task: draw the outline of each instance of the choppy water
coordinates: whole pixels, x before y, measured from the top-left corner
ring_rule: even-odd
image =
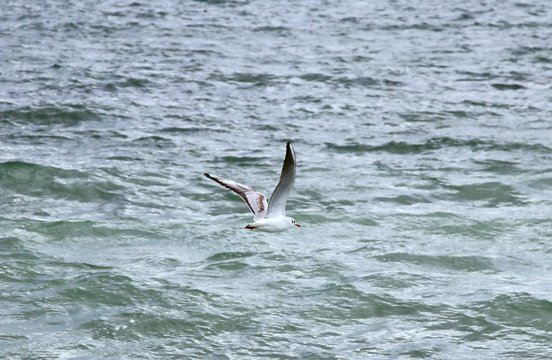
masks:
[[[80,358],[131,359],[209,358],[214,359],[280,358],[295,359],[542,359],[552,357],[552,12],[547,1],[299,1],[7,1],[0,8],[0,357],[30,359]],[[288,213],[304,225],[299,231],[271,234],[244,231],[251,216],[239,198],[201,177],[205,171],[249,184],[269,195],[277,179],[287,140],[294,142],[300,169]]]

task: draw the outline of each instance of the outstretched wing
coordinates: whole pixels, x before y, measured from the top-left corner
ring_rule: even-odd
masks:
[[[208,173],[204,173],[205,176],[239,195],[243,199],[250,209],[254,215],[254,222],[265,217],[268,208],[266,199],[264,195],[245,185],[237,183],[233,181],[227,180],[211,175]]]
[[[271,217],[284,216],[287,199],[293,187],[296,173],[296,162],[294,149],[289,141],[286,147],[286,153],[281,173],[280,179],[270,199],[268,208],[267,217]]]

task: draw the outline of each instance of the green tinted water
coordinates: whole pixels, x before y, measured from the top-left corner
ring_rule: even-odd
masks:
[[[453,5],[347,2],[337,4],[232,2],[81,3],[50,0],[36,5],[12,0],[0,9],[0,42],[2,46],[0,84],[0,358],[44,359],[71,358],[148,359],[194,358],[385,359],[542,359],[552,356],[551,214],[552,176],[550,108],[550,12],[545,3],[471,2]],[[204,171],[245,183],[269,195],[278,178],[287,139],[294,142],[299,166],[296,187],[288,203],[288,212],[304,226],[299,230],[276,234],[247,232],[242,227],[252,219],[241,199],[204,179]]]

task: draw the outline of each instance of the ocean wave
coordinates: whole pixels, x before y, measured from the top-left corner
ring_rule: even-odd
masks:
[[[404,141],[392,141],[377,145],[373,145],[353,142],[345,145],[340,145],[332,143],[326,143],[326,147],[331,150],[342,153],[351,153],[386,152],[396,154],[418,154],[449,147],[453,148],[458,147],[464,147],[472,149],[474,151],[488,150],[509,151],[523,150],[542,153],[548,153],[552,151],[552,148],[542,144],[512,143],[502,143],[489,140],[473,139],[458,139],[447,137],[435,137],[419,143],[412,143]]]
[[[120,198],[123,187],[112,182],[101,179],[94,176],[89,173],[78,170],[70,169],[65,169],[57,167],[20,161],[7,161],[0,164],[0,186],[8,193],[47,198],[56,198],[88,202],[112,200]]]
[[[52,106],[32,107],[28,106],[17,109],[0,111],[0,118],[3,121],[8,121],[14,124],[54,125],[73,126],[85,121],[97,120],[101,118],[100,114],[90,109],[83,105],[68,105],[64,106]]]

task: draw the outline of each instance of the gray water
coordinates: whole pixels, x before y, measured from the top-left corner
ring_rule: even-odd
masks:
[[[6,0],[0,7],[0,359],[543,359],[552,357],[552,9],[547,1],[231,1],[36,1]],[[201,175],[206,171],[252,186],[269,196],[278,178],[287,140],[294,142],[299,172],[287,212],[304,226],[277,235],[243,230],[252,217],[239,198]]]

